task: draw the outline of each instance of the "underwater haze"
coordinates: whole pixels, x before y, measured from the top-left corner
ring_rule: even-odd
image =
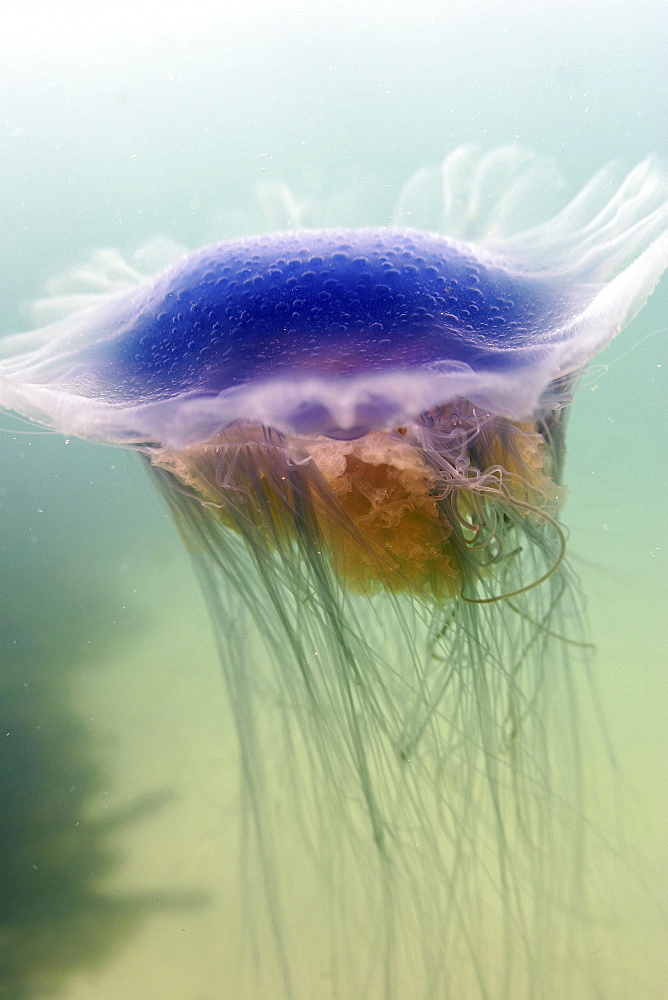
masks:
[[[668,640],[667,285],[664,277],[638,315],[592,362],[577,384],[568,423],[563,481],[568,599],[562,618],[537,627],[538,597],[504,618],[488,645],[508,652],[509,621],[541,651],[532,706],[498,751],[513,788],[493,777],[487,800],[473,735],[438,719],[438,740],[400,750],[411,775],[401,787],[370,737],[367,784],[402,813],[370,825],[353,774],[357,748],[341,745],[335,718],[307,716],[291,729],[290,712],[305,710],[294,676],[282,689],[265,661],[289,659],[258,608],[250,625],[197,566],[198,542],[178,499],[165,503],[133,450],[61,436],[0,410],[0,1000],[268,1000],[559,999],[658,1000],[666,994],[667,865],[666,730]],[[661,3],[206,3],[122,3],[99,15],[82,3],[26,4],[0,21],[2,63],[0,334],[27,332],[64,273],[85,267],[99,247],[165,258],[221,240],[296,228],[389,226],[407,180],[461,146],[531,149],[553,182],[527,204],[523,227],[549,218],[610,161],[619,161],[621,178],[652,153],[668,164],[667,8]],[[456,719],[476,718],[483,742],[495,709],[483,704],[446,610],[428,626],[413,607],[381,594],[375,605],[386,615],[403,608],[396,636],[429,634],[457,653],[442,671],[460,670]],[[255,713],[239,710],[240,687],[226,686],[220,660],[242,650]],[[391,669],[395,634],[380,613],[364,636]],[[483,634],[497,622],[495,605],[467,614]],[[363,616],[361,594],[345,605]],[[286,575],[286,607],[296,599]],[[512,821],[497,813],[516,802]]]

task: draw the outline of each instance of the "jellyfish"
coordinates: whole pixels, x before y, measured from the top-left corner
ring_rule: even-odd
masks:
[[[244,850],[240,876],[256,900],[253,995],[458,998],[591,996],[590,957],[601,942],[586,922],[587,782],[577,721],[577,673],[586,674],[590,653],[577,581],[566,557],[566,531],[561,522],[566,421],[575,389],[590,360],[639,312],[668,263],[668,190],[662,166],[651,157],[623,177],[615,165],[606,167],[548,221],[532,218],[558,189],[552,166],[514,145],[484,153],[469,145],[453,151],[440,167],[422,170],[403,188],[393,224],[368,228],[297,228],[225,241],[177,257],[152,276],[106,251],[44,307],[62,315],[31,332],[8,336],[0,348],[0,405],[60,433],[135,449],[161,492],[193,560],[210,610],[238,740]]]

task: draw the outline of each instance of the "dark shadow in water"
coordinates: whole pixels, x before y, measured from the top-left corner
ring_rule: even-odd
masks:
[[[165,791],[144,797],[126,807],[96,818],[107,782],[100,743],[71,705],[70,689],[75,688],[82,647],[102,655],[111,636],[104,636],[104,606],[109,604],[110,593],[96,593],[93,585],[52,578],[62,566],[34,565],[35,556],[5,533],[0,545],[0,1000],[24,1000],[57,994],[73,971],[101,964],[152,914],[206,904],[205,894],[114,893],[105,884],[123,862],[123,853],[113,846],[117,831],[140,821],[170,798]],[[129,639],[137,626],[133,622],[123,637],[114,632],[114,643]]]

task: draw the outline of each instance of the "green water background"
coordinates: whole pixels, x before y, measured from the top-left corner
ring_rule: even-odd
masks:
[[[465,141],[489,147],[515,140],[555,159],[573,193],[604,163],[619,156],[629,167],[652,151],[668,156],[666,71],[667,9],[661,3],[369,4],[243,5],[215,18],[203,6],[122,6],[95,29],[81,4],[58,9],[31,3],[4,18],[0,212],[2,223],[1,323],[4,333],[26,328],[25,305],[50,278],[102,245],[129,251],[158,233],[193,247],[248,226],[261,216],[254,194],[257,182],[280,180],[331,205],[340,191],[365,191],[355,221],[384,222],[398,188],[413,171]],[[35,432],[4,414],[0,419],[0,593],[2,604],[0,708],[16,738],[2,769],[16,844],[29,851],[31,831],[55,830],[69,894],[63,905],[60,882],[24,884],[41,934],[53,932],[52,957],[41,978],[68,999],[226,997],[235,936],[244,934],[234,910],[174,898],[199,890],[235,900],[235,870],[222,849],[234,797],[225,778],[238,764],[203,602],[173,526],[134,455]],[[566,475],[571,558],[582,578],[597,657],[600,694],[631,813],[622,817],[630,861],[660,896],[666,892],[666,665],[668,661],[666,561],[666,282],[640,316],[607,350],[585,381],[571,416]],[[632,901],[638,997],[662,997],[665,982],[655,913]],[[1,996],[20,997],[21,970],[18,962]],[[99,901],[99,885],[121,899]],[[117,810],[140,802],[126,822]],[[106,816],[109,829],[89,820]],[[156,789],[172,798],[152,801]]]

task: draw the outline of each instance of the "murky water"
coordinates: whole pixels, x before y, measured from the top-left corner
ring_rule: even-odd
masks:
[[[101,245],[129,251],[157,234],[191,245],[276,225],[258,185],[284,180],[324,223],[384,223],[405,177],[464,141],[489,146],[516,140],[555,160],[573,194],[601,164],[619,156],[630,166],[654,150],[666,157],[664,58],[667,17],[661,4],[410,5],[336,4],[237,8],[223,18],[194,3],[187,11],[133,5],[98,22],[76,4],[58,16],[33,4],[4,31],[2,325],[6,333],[30,327],[23,307],[50,278]],[[8,998],[228,1000],[284,997],[286,987],[240,800],[240,755],[207,612],[188,558],[165,507],[133,453],[47,435],[4,413],[0,419],[0,542],[2,759],[0,996]],[[584,842],[591,859],[586,909],[531,917],[565,940],[570,924],[585,928],[591,945],[579,969],[541,967],[535,977],[548,997],[658,998],[664,994],[665,847],[666,567],[666,283],[636,321],[611,345],[582,382],[570,421],[566,473],[569,558],[580,579],[596,651],[592,684],[573,653],[580,745],[589,801]],[[433,996],[404,953],[395,981],[383,986],[372,959],[382,946],[355,837],[332,832],[332,869],[324,873],[303,841],[322,816],[289,814],[295,803],[278,758],[268,793],[278,832],[284,931],[296,998]],[[499,941],[478,951],[490,992],[482,993],[468,957],[454,950],[441,996],[533,996],[530,987],[503,984]],[[270,753],[277,721],[268,707],[262,746]],[[416,875],[420,893],[429,893],[429,877]],[[419,947],[439,952],[439,936]],[[472,888],[471,906],[485,907]]]

